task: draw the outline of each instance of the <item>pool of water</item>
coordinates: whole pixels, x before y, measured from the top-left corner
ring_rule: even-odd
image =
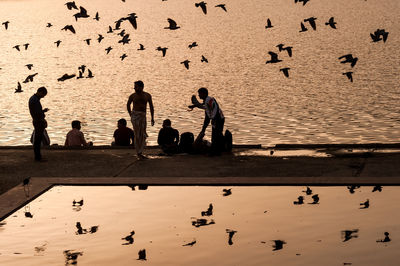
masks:
[[[306,194],[306,186],[250,186],[246,187],[170,186],[131,187],[127,186],[56,186],[0,222],[0,265],[71,265],[75,263],[82,265],[135,265],[143,262],[153,265],[341,265],[348,263],[355,265],[398,265],[399,237],[400,233],[398,205],[400,199],[399,188],[390,186],[381,187],[380,191],[371,186],[353,187],[328,187],[314,186],[310,195]],[[384,232],[389,232],[390,242],[382,242],[385,238]],[[304,198],[303,204],[298,204],[300,195]],[[363,205],[368,200],[369,206]]]

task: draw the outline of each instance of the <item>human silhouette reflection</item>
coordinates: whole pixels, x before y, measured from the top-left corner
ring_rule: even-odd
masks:
[[[203,216],[209,216],[213,215],[213,205],[210,203],[208,208],[207,211],[202,211],[201,214]]]
[[[135,233],[135,231],[131,231],[130,234],[125,237],[124,237],[120,239],[125,240],[128,242],[121,244],[124,245],[130,245],[134,243],[134,239],[133,236]]]
[[[33,218],[33,215],[30,211],[30,206],[28,203],[25,207],[24,205],[24,214],[26,218]]]
[[[78,234],[79,235],[88,233],[92,234],[97,232],[99,227],[100,226],[92,226],[88,229],[84,229],[79,221],[78,223],[77,221],[76,226],[77,229],[76,234]]]
[[[226,229],[226,231],[228,234],[229,239],[228,237],[228,243],[229,245],[233,245],[233,243],[232,239],[235,233],[237,233],[237,231],[228,229]]]
[[[205,226],[213,224],[215,224],[214,220],[212,218],[210,222],[209,223],[207,219],[203,219],[199,218],[201,219],[197,219],[194,221],[192,221],[192,225],[196,227]]]
[[[138,189],[141,190],[147,190],[148,189],[148,185],[138,185]]]
[[[65,261],[65,265],[77,265],[77,261],[78,257],[83,255],[83,252],[74,252],[71,250],[66,250],[62,253],[64,253],[66,259]]]
[[[286,244],[286,242],[282,240],[271,240],[274,242],[273,247],[273,251],[279,250],[282,249],[284,244]]]
[[[300,205],[304,203],[304,197],[303,196],[299,196],[298,199],[298,201],[296,201],[292,202],[296,205]]]
[[[378,242],[390,242],[391,240],[389,237],[389,233],[388,232],[384,232],[385,238],[380,240],[375,241]]]
[[[343,242],[345,242],[353,238],[357,238],[359,236],[355,233],[358,233],[359,230],[357,229],[353,229],[355,230],[343,230],[342,232],[343,240],[344,238]]]

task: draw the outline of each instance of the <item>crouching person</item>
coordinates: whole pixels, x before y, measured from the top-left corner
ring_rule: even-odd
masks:
[[[179,131],[171,127],[171,120],[167,119],[163,121],[163,126],[160,130],[158,136],[158,143],[163,152],[167,154],[172,154],[177,153],[178,149],[179,137]]]

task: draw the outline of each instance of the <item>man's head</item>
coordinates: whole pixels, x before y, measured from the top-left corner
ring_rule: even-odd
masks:
[[[208,95],[208,90],[205,88],[203,87],[198,90],[198,94],[200,99],[205,100]]]
[[[81,128],[81,122],[78,120],[73,120],[71,124],[73,129],[77,129],[80,130]]]
[[[121,119],[119,119],[118,122],[118,128],[125,128],[127,124],[127,121],[123,118]]]
[[[163,122],[163,128],[170,127],[171,127],[171,123],[170,119],[165,119]]]
[[[45,87],[41,87],[37,89],[36,95],[40,98],[42,98],[46,96],[47,94],[47,89]]]
[[[135,81],[134,84],[134,88],[136,93],[141,93],[143,91],[144,85],[143,81],[139,80],[137,81]]]

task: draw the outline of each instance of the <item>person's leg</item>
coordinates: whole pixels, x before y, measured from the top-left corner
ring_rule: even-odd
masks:
[[[36,161],[40,161],[42,158],[40,149],[41,147],[43,137],[44,127],[40,125],[38,125],[34,127],[35,131],[35,136],[33,145],[34,147],[34,151],[35,159]]]
[[[216,120],[216,122],[215,127],[212,127],[212,142],[211,153],[214,155],[219,155],[223,149],[223,130],[225,118],[221,119],[220,118]]]

